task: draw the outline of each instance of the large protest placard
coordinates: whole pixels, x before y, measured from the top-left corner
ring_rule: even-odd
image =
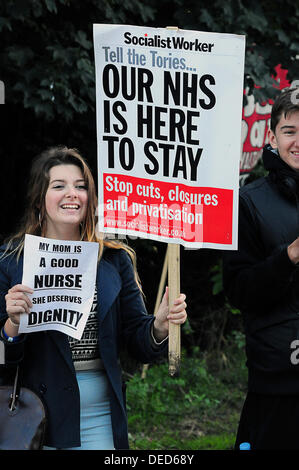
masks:
[[[99,203],[99,232],[138,236],[195,248],[237,249],[237,238],[239,167],[241,148],[241,132],[245,37],[229,34],[103,24],[94,26],[94,38],[96,79]]]
[[[55,240],[26,234],[25,236],[23,272],[22,283],[35,291],[29,296],[33,305],[29,314],[21,314],[19,333],[25,333],[48,330],[57,330],[74,338],[80,339],[90,312],[94,296],[98,255],[98,243],[78,241]]]

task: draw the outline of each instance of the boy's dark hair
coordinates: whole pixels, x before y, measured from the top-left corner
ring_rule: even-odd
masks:
[[[272,108],[271,117],[270,127],[273,132],[275,132],[276,127],[282,115],[287,116],[287,114],[294,112],[299,111],[299,88],[294,87],[292,88],[287,88],[281,91],[280,95],[276,99]]]

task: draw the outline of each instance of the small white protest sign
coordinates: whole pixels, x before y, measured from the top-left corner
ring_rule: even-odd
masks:
[[[49,330],[56,330],[77,339],[81,338],[92,304],[95,290],[98,254],[98,244],[93,242],[57,240],[25,234],[23,275],[22,283],[35,291],[29,296],[33,304],[30,314],[21,314],[19,333],[26,333]]]

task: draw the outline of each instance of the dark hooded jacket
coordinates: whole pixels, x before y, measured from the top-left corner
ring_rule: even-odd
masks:
[[[299,175],[288,166],[270,146],[265,146],[263,153],[263,163],[269,174],[241,188],[239,204],[239,234],[238,251],[224,252],[224,289],[231,303],[242,311],[244,316],[248,373],[248,387],[250,392],[277,394],[299,394],[299,268],[289,260],[287,248],[299,235]]]

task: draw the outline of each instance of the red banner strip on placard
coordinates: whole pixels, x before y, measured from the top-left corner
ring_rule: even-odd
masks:
[[[174,239],[179,239],[191,242],[198,242],[228,244],[232,244],[232,228],[233,190],[207,187],[194,187],[181,184],[164,182],[118,174],[111,174],[105,173],[103,177],[104,199],[104,228],[117,229],[124,232],[129,231],[139,232],[143,235],[148,234]]]

